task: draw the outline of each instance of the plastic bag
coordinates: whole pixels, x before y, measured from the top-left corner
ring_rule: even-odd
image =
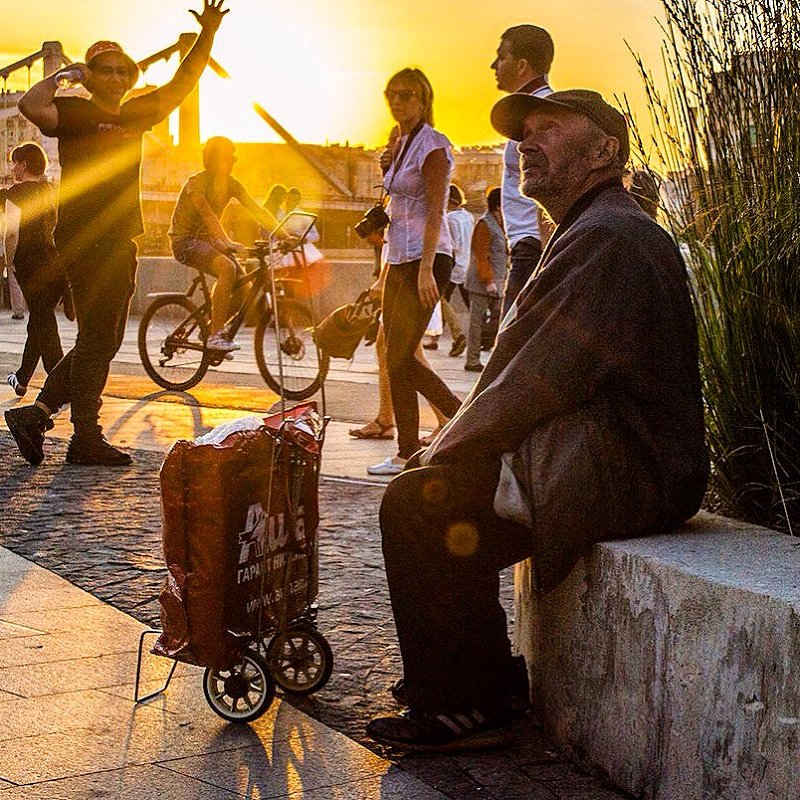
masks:
[[[194,444],[199,445],[220,444],[230,435],[234,433],[249,430],[256,430],[264,425],[263,418],[254,415],[236,419],[219,425],[210,431],[194,439]]]
[[[196,664],[222,669],[232,666],[255,635],[260,613],[264,634],[303,614],[318,593],[318,574],[316,534],[319,519],[318,494],[320,444],[313,434],[314,419],[319,420],[312,403],[264,420],[258,430],[240,430],[228,434],[221,442],[203,445],[181,440],[172,447],[161,469],[163,545],[168,574],[160,596],[162,631],[152,650],[157,654]]]

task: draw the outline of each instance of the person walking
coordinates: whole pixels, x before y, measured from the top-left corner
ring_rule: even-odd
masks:
[[[449,188],[448,201],[448,211],[446,219],[452,242],[454,264],[449,283],[442,298],[442,316],[451,333],[452,341],[449,356],[458,357],[462,355],[466,347],[466,337],[463,332],[456,312],[451,303],[452,295],[457,287],[465,306],[469,308],[470,296],[464,285],[467,271],[470,263],[470,248],[474,222],[472,214],[464,207],[465,203],[464,193],[458,185],[452,183]]]
[[[483,368],[480,357],[486,311],[490,312],[490,334],[493,341],[499,325],[502,286],[505,281],[508,264],[508,253],[501,209],[501,189],[496,187],[487,191],[487,211],[476,223],[472,239],[472,256],[465,283],[470,295],[470,319],[464,369],[471,372],[481,372]]]
[[[52,370],[34,405],[5,411],[6,423],[23,457],[34,466],[44,459],[44,433],[53,426],[50,417],[69,402],[74,430],[66,455],[67,463],[123,466],[132,463],[129,455],[105,441],[99,421],[101,394],[107,380],[110,363],[122,343],[137,266],[135,239],[143,233],[140,193],[141,150],[144,133],[169,115],[194,88],[207,64],[215,34],[227,10],[223,8],[224,0],[204,0],[202,13],[191,11],[202,30],[169,83],[148,93],[124,100],[138,79],[139,67],[116,42],[100,41],[88,48],[84,63],[71,64],[68,69],[78,74],[91,97],[55,97],[59,87],[56,73],[35,84],[19,101],[19,111],[46,135],[57,138],[62,171],[55,241],[72,287],[78,326],[76,344]]]
[[[509,140],[504,151],[504,166],[502,180],[502,212],[510,254],[510,265],[504,290],[501,315],[504,319],[520,291],[530,277],[542,254],[543,224],[539,208],[534,200],[523,195],[520,190],[520,160],[516,142]],[[552,39],[547,31],[535,25],[523,24],[508,29],[502,35],[495,59],[492,63],[498,89],[510,93],[525,93],[537,97],[544,97],[553,92],[548,82],[548,75],[554,55],[554,47]]]
[[[458,409],[461,403],[439,376],[415,356],[432,310],[449,281],[453,263],[450,236],[445,220],[447,191],[454,162],[450,143],[445,136],[433,128],[433,90],[426,76],[419,69],[406,68],[394,75],[387,84],[385,96],[399,133],[389,155],[390,162],[384,177],[384,185],[389,197],[386,265],[376,285],[383,285],[382,317],[385,331],[387,365],[398,438],[398,453],[369,468],[368,474],[391,475],[400,473],[407,460],[420,448],[418,392],[450,419]]]
[[[7,382],[21,398],[26,394],[29,382],[41,358],[48,375],[63,356],[55,309],[64,294],[66,282],[56,249],[53,235],[56,223],[56,200],[54,191],[44,175],[47,165],[46,155],[38,143],[28,142],[15,147],[11,153],[12,171],[15,182],[7,191],[5,205],[6,225],[4,243],[8,265],[15,273],[29,311],[27,334],[20,367],[7,375]]]

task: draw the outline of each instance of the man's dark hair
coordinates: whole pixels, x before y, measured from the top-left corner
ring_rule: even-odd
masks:
[[[487,190],[486,195],[486,199],[488,210],[491,212],[501,208],[501,201],[502,193],[500,187],[494,187]]]
[[[540,75],[547,74],[550,70],[554,55],[554,46],[552,38],[547,31],[540,27],[528,24],[524,24],[509,28],[502,35],[501,39],[508,43],[512,56],[516,59],[524,59],[535,72]]]
[[[234,142],[226,137],[220,136],[215,136],[208,139],[203,149],[202,156],[204,168],[208,169],[215,165],[220,155],[226,153],[232,153],[236,150]]]
[[[42,148],[37,143],[29,142],[20,145],[14,148],[11,153],[11,160],[16,163],[24,163],[28,172],[38,177],[43,175],[47,166],[47,158]]]

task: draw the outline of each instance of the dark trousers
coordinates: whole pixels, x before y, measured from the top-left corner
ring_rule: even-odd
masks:
[[[101,431],[98,422],[102,391],[107,381],[110,363],[122,343],[131,299],[134,287],[136,264],[136,245],[130,241],[100,241],[85,249],[66,268],[72,288],[78,329],[75,345],[52,370],[38,398],[53,412],[67,403],[71,403],[71,417],[76,435],[83,436],[99,435]]]
[[[509,309],[537,266],[542,254],[541,242],[532,237],[526,237],[515,244],[510,250],[510,267],[507,275],[504,292],[501,319],[504,319]]]
[[[443,299],[449,302],[456,287],[458,287],[460,295],[467,309],[470,307],[470,294],[463,284],[457,284],[450,281],[449,282],[442,295]]]
[[[35,273],[31,275],[18,272],[17,278],[29,311],[29,317],[27,325],[27,335],[20,368],[15,373],[20,384],[27,386],[41,357],[45,370],[49,374],[62,358],[63,354],[55,312],[55,308],[64,293],[65,283],[63,276],[51,280]]]
[[[386,344],[386,356],[390,387],[398,436],[398,456],[408,458],[419,449],[419,421],[418,392],[448,417],[452,417],[460,406],[460,400],[453,394],[440,377],[416,358],[416,350],[422,339],[430,317],[430,310],[423,307],[420,301],[417,286],[419,261],[390,266],[384,289],[382,312]],[[434,261],[434,277],[441,294],[448,282],[452,264],[451,257],[437,254]]]
[[[418,710],[453,712],[477,708],[487,715],[506,712],[510,706],[511,653],[505,614],[499,600],[499,570],[531,555],[531,531],[525,526],[499,518],[492,509],[500,468],[499,461],[477,461],[418,468],[400,474],[387,486],[380,512],[384,560],[410,706]]]

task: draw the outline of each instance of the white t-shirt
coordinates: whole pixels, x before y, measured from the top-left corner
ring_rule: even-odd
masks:
[[[391,198],[387,210],[390,220],[387,233],[388,253],[388,264],[398,264],[421,259],[426,210],[426,206],[422,167],[428,155],[435,150],[443,149],[449,164],[447,184],[454,165],[451,144],[445,136],[425,123],[411,141],[396,175],[394,162],[384,177],[384,186],[391,189]],[[445,220],[447,197],[446,192],[442,206],[442,221],[436,252],[452,256],[452,246],[448,227]],[[397,159],[405,146],[407,135],[403,135],[398,142]]]
[[[520,155],[517,149],[519,143],[510,139],[506,145],[504,156],[504,170],[502,180],[501,204],[506,234],[510,249],[522,239],[528,237],[533,237],[540,240],[538,216],[538,207],[533,200],[522,195],[520,191]],[[546,84],[530,94],[541,98],[548,95],[554,91]]]
[[[472,214],[464,208],[458,208],[447,213],[447,223],[452,241],[454,264],[451,274],[451,282],[455,284],[463,284],[466,276],[466,272],[469,266],[471,254],[471,240],[474,224],[474,220]]]

